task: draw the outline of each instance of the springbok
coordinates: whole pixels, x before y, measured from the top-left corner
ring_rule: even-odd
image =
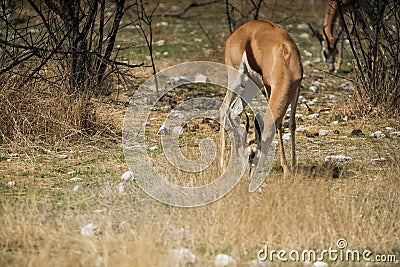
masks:
[[[263,160],[266,156],[265,148],[269,147],[273,140],[277,128],[279,137],[279,144],[281,152],[281,162],[285,175],[294,174],[296,165],[295,144],[295,131],[296,127],[295,116],[301,82],[303,75],[303,69],[298,48],[293,40],[283,28],[270,21],[255,20],[245,23],[229,36],[226,42],[225,55],[225,63],[234,69],[228,68],[228,85],[231,90],[227,91],[221,110],[221,121],[226,123],[226,118],[230,116],[229,111],[235,103],[232,91],[236,93],[244,80],[246,74],[263,92],[269,100],[269,108],[266,114],[261,118],[255,118],[255,143],[257,147],[256,154],[253,160],[262,159],[259,163],[263,164]],[[289,105],[291,104],[290,120],[289,125],[291,132],[291,170],[289,170],[284,151],[282,136],[282,122]],[[223,125],[221,125],[221,165],[225,170],[224,161],[225,140]],[[236,68],[242,75],[237,75]]]
[[[337,71],[341,68],[343,49],[343,44],[341,38],[341,33],[335,37],[333,36],[334,28],[337,19],[339,15],[339,9],[344,10],[342,11],[348,10],[352,7],[354,7],[354,0],[330,0],[326,7],[324,19],[324,24],[322,30],[318,29],[313,29],[309,23],[310,28],[319,41],[321,45],[321,54],[324,61],[327,67],[330,72]],[[340,9],[339,8],[339,3],[340,5]]]

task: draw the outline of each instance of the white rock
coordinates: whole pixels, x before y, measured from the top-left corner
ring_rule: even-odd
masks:
[[[101,234],[101,229],[96,225],[92,223],[89,223],[89,224],[83,227],[80,232],[82,236],[90,236],[97,235]]]
[[[199,38],[195,38],[194,41],[194,42],[198,42],[201,43],[202,41],[203,40]]]
[[[77,185],[73,187],[72,191],[74,192],[78,192],[80,190],[80,186],[78,185]]]
[[[16,186],[16,182],[14,181],[9,181],[7,184],[7,186],[12,187]]]
[[[296,132],[306,132],[307,130],[307,128],[302,125],[296,129]]]
[[[348,156],[342,155],[330,155],[325,158],[325,162],[339,163],[350,162],[352,161],[352,158]]]
[[[19,157],[19,154],[17,153],[12,153],[8,155],[11,157]]]
[[[299,30],[310,30],[310,29],[307,23],[300,23],[302,24],[299,24],[295,27]]]
[[[186,266],[188,264],[194,264],[196,261],[197,256],[190,251],[189,249],[185,248],[180,248],[178,249],[173,249],[169,250],[169,255],[171,259],[172,260],[177,264]]]
[[[308,60],[304,60],[306,61],[303,61],[302,65],[305,66],[313,66],[313,65],[312,61]]]
[[[202,82],[204,83],[209,82],[209,81],[208,77],[202,74],[198,74],[197,76],[196,74],[195,81],[196,82]]]
[[[311,57],[312,55],[312,53],[307,50],[303,50],[303,54],[308,57]],[[308,39],[308,36],[307,37]]]
[[[353,89],[353,84],[350,82],[346,82],[340,85],[340,87],[341,89],[349,91]]]
[[[66,173],[69,175],[71,175],[76,173],[76,171],[70,171]]]
[[[315,261],[317,262],[314,262],[312,266],[315,267],[327,267],[329,266],[328,263],[320,261]]]
[[[158,27],[167,27],[168,26],[168,22],[162,21],[163,22],[159,22],[155,25]]]
[[[315,119],[319,118],[319,114],[317,113],[313,113],[315,114],[311,114],[306,117],[309,119]]]
[[[307,39],[309,38],[309,34],[307,33],[301,33],[299,36],[300,38]]]
[[[322,128],[319,132],[319,136],[326,136],[332,131],[328,130],[324,130]]]
[[[218,254],[215,259],[215,266],[219,267],[232,266],[236,266],[236,262],[231,256],[223,254]]]
[[[95,214],[100,214],[104,211],[101,209],[97,209],[92,212]]]
[[[388,160],[384,157],[379,157],[381,158],[375,158],[371,160],[373,163],[382,163],[387,161]]]
[[[394,129],[391,127],[386,127],[384,128],[388,131],[392,131]]]
[[[303,116],[303,114],[296,113],[295,116],[295,118],[302,118]]]
[[[177,83],[181,82],[185,83],[186,82],[190,82],[187,77],[183,76],[175,76],[171,78],[171,82]]]
[[[120,183],[117,188],[118,192],[118,193],[123,194],[125,191],[125,184],[124,183]]]
[[[73,177],[75,178],[70,178],[69,181],[74,182],[78,182],[83,180],[83,178],[77,177]]]
[[[159,40],[155,42],[154,45],[159,46],[163,46],[165,44],[165,40]]]
[[[67,159],[70,157],[68,155],[64,154],[60,156],[60,159]]]
[[[158,150],[158,146],[157,145],[153,145],[155,146],[149,147],[149,150],[153,151]]]
[[[377,131],[373,133],[369,136],[371,137],[376,138],[384,138],[387,136],[381,131]]]
[[[151,124],[149,122],[145,122],[141,124],[143,125],[141,126],[145,126],[143,127],[148,126]]]
[[[166,122],[165,121],[159,129],[157,133],[157,134],[162,135],[168,135],[170,132],[169,128]]]
[[[327,85],[318,81],[313,81],[312,84],[313,85],[318,87],[325,86]]]
[[[309,87],[309,91],[313,93],[316,93],[318,88],[316,88],[318,87],[313,85]]]
[[[282,140],[285,142],[289,142],[291,139],[291,133],[286,133],[282,135]]]
[[[125,172],[124,172],[121,177],[121,180],[126,181],[133,181],[135,179],[134,176],[133,172],[129,170]]]

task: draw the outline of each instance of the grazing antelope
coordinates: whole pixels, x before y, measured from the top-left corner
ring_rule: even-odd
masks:
[[[318,29],[317,30],[313,29],[311,25],[309,25],[310,28],[319,41],[321,45],[321,51],[322,57],[327,67],[330,72],[336,71],[340,69],[342,61],[343,45],[342,41],[340,37],[341,36],[333,37],[334,26],[337,19],[339,15],[339,3],[342,10],[347,10],[354,6],[354,1],[350,0],[330,0],[326,8],[324,20],[324,25],[322,30]]]
[[[286,31],[275,23],[268,21],[255,20],[244,24],[227,38],[225,52],[225,64],[238,70],[244,75],[239,75],[232,69],[228,67],[228,85],[231,90],[227,91],[221,110],[221,121],[225,123],[231,108],[235,103],[232,91],[236,93],[244,80],[245,74],[254,81],[257,86],[262,89],[269,100],[269,109],[263,117],[256,116],[255,127],[257,151],[254,160],[261,159],[260,163],[263,164],[262,159],[268,151],[264,151],[272,142],[277,128],[281,153],[281,162],[285,175],[294,173],[296,164],[295,145],[295,131],[296,127],[295,118],[296,109],[303,72],[299,51],[295,43]],[[291,171],[288,167],[283,146],[282,133],[282,121],[290,103],[291,109],[289,126],[291,131]],[[221,164],[224,170],[224,157],[225,143],[223,126],[221,124]]]

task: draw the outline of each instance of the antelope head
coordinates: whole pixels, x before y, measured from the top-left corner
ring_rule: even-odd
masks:
[[[321,54],[327,68],[328,68],[329,72],[332,72],[336,70],[335,66],[336,58],[338,54],[337,44],[340,38],[333,38],[328,36],[325,29],[327,27],[323,27],[322,31],[318,29],[318,30],[313,29],[311,25],[309,25],[310,28],[315,36],[319,40],[321,47]]]

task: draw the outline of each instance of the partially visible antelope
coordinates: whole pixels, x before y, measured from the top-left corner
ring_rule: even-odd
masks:
[[[340,34],[337,36],[333,35],[335,23],[339,15],[339,10],[349,10],[354,7],[354,0],[330,0],[327,5],[324,18],[324,24],[322,30],[313,28],[309,25],[310,28],[319,41],[321,45],[321,51],[322,57],[327,67],[330,72],[337,71],[341,68],[343,49],[343,44]],[[338,8],[340,3],[340,9]]]
[[[295,131],[296,127],[295,116],[301,82],[303,75],[303,69],[298,48],[293,40],[283,28],[270,21],[255,20],[245,23],[229,36],[226,42],[225,55],[225,63],[252,79],[268,98],[269,102],[269,109],[263,117],[255,121],[255,143],[257,147],[256,154],[253,160],[261,159],[260,164],[265,160],[266,149],[270,146],[278,129],[279,142],[281,153],[281,162],[285,175],[294,174],[296,166],[295,141]],[[229,116],[229,111],[235,103],[232,91],[236,93],[244,80],[244,75],[237,75],[236,71],[228,70],[228,85],[231,90],[227,91],[221,110],[221,121],[225,123]],[[288,166],[285,155],[282,137],[282,122],[289,105],[291,104],[290,120],[289,125],[291,132],[291,170]],[[222,149],[221,165],[225,169],[224,157],[225,143],[223,126],[221,126],[221,135]]]

